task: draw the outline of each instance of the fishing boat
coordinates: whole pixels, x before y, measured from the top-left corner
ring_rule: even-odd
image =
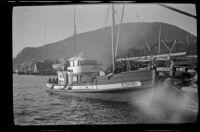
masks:
[[[112,5],[112,22],[113,20],[112,29],[112,72],[108,73],[108,74],[101,70],[101,68],[97,61],[81,57],[76,55],[68,60],[68,62],[69,66],[68,66],[65,71],[63,68],[58,68],[57,75],[57,81],[52,82],[50,81],[46,83],[47,91],[52,92],[60,91],[65,92],[72,92],[70,93],[79,92],[91,93],[100,92],[126,92],[133,91],[137,89],[142,89],[151,88],[152,80],[152,72],[149,68],[132,71],[128,70],[124,71],[126,72],[116,73],[116,67],[115,69],[116,62],[114,50],[114,35],[113,35],[115,23],[114,22],[114,5]],[[76,49],[76,35],[75,14],[75,6],[74,9],[74,41],[75,51]]]
[[[106,75],[105,72],[100,69],[96,64],[94,60],[90,60],[76,57],[69,59],[70,65],[67,69],[67,71],[57,71],[58,79],[57,84],[48,82],[46,83],[46,87],[48,87],[50,91],[61,90],[67,92],[105,92],[124,91],[128,91],[136,89],[150,88],[151,86],[152,76],[152,72],[150,69],[146,69],[133,71],[129,71],[118,73],[119,74],[111,73]]]

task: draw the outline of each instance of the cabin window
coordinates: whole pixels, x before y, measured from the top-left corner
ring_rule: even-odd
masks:
[[[77,75],[73,76],[73,82],[77,82],[77,76],[75,76]]]

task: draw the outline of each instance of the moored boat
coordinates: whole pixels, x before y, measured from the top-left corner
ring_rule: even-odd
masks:
[[[116,74],[111,73],[107,75],[94,63],[90,63],[96,61],[82,59],[78,58],[71,58],[70,60],[69,58],[70,65],[67,69],[69,70],[65,71],[57,71],[58,77],[57,85],[56,83],[51,83],[47,82],[46,85],[50,90],[63,90],[66,92],[111,92],[124,90],[126,91],[130,91],[134,89],[148,88],[151,87],[152,75],[152,71],[149,69],[140,70],[136,71],[128,71]]]
[[[114,51],[115,47],[114,38],[114,25],[115,27],[114,18],[114,5],[112,5],[112,16],[113,21],[112,30],[112,71],[108,74],[105,73],[101,68],[101,67],[96,60],[93,60],[76,56],[77,55],[76,48],[76,35],[75,14],[75,7],[74,10],[74,42],[75,56],[71,58],[68,60],[70,65],[67,69],[68,70],[63,70],[61,67],[57,72],[57,78],[58,80],[55,84],[55,81],[51,83],[52,82],[48,82],[45,86],[49,88],[48,91],[60,91],[58,90],[65,92],[112,92],[131,91],[135,89],[139,89],[150,88],[152,83],[152,72],[149,68],[145,69],[141,69],[136,71],[131,71],[127,70],[126,72],[116,73],[116,69],[115,65],[116,61],[115,56],[116,58],[116,52]]]

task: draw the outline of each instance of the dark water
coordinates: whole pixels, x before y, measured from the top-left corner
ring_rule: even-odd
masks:
[[[14,120],[16,125],[60,125],[83,124],[126,124],[149,123],[165,123],[169,122],[169,116],[171,115],[161,113],[163,115],[158,117],[153,114],[148,114],[144,113],[144,109],[149,109],[146,107],[143,108],[128,102],[111,100],[103,97],[109,95],[99,94],[94,95],[89,94],[72,96],[74,95],[65,95],[63,96],[53,95],[46,92],[45,83],[49,76],[35,76],[13,75],[13,79],[14,111]],[[92,97],[96,97],[98,96],[102,98],[90,98]],[[194,121],[194,115],[190,120]]]

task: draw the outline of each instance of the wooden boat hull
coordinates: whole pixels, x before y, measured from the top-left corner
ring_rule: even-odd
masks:
[[[146,95],[144,94],[149,92],[147,91],[151,91],[151,84],[150,86],[146,86],[138,88],[118,88],[110,90],[111,89],[101,90],[72,90],[62,89],[64,90],[58,89],[48,89],[47,92],[48,93],[51,95],[58,96],[63,99],[75,98],[83,100],[82,99],[86,99],[89,101],[109,101],[122,102],[131,103],[138,100],[137,96],[138,97],[141,97]]]
[[[69,85],[65,86],[61,85],[47,83],[46,86],[47,87],[49,92],[53,92],[54,91],[58,92],[59,91],[71,93],[97,93],[101,92],[106,93],[111,93],[120,92],[120,93],[124,92],[128,92],[140,89],[150,88],[152,83],[152,75],[151,71],[143,70],[144,71],[139,71],[123,73],[114,75],[114,76],[109,79],[105,76],[100,78],[97,78],[97,81],[93,83],[77,84]]]
[[[47,91],[50,92],[60,92],[77,93],[100,93],[98,92],[105,93],[117,93],[115,92],[123,93],[138,90],[149,88],[151,88],[151,82],[144,84],[146,85],[138,86],[133,86],[135,85],[132,83],[137,83],[135,82],[125,82],[123,83],[110,84],[100,85],[92,85],[76,86],[72,86],[72,88],[69,86],[64,87],[64,86],[49,84],[47,82],[46,87],[48,88]]]
[[[100,93],[98,92],[105,93],[113,93],[117,92],[122,93],[133,91],[144,89],[149,88],[151,88],[151,85],[145,85],[147,86],[143,86],[136,88],[131,87],[125,88],[120,88],[104,89],[70,89],[72,90],[68,89],[64,89],[66,88],[60,89],[62,88],[58,89],[49,89],[46,91],[51,92],[61,92],[76,93]]]

